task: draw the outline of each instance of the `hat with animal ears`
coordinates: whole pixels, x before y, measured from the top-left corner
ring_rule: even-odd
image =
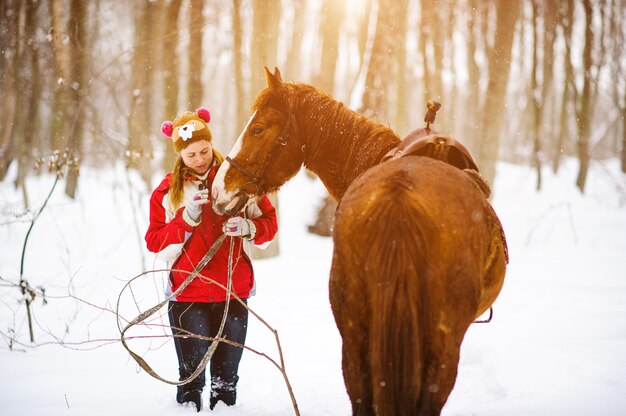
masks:
[[[211,119],[209,111],[205,107],[200,107],[194,112],[188,111],[179,116],[173,121],[166,121],[161,124],[161,132],[166,136],[171,138],[175,149],[178,153],[192,143],[198,141],[203,140],[212,141],[212,135],[208,125]]]

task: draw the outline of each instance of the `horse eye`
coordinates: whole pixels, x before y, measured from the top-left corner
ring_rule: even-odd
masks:
[[[251,130],[252,134],[257,135],[261,134],[263,132],[263,128],[259,127],[253,127]]]

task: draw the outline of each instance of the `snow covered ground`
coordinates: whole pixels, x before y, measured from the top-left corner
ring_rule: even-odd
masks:
[[[511,260],[504,287],[494,307],[495,315],[492,323],[472,325],[463,343],[457,383],[442,414],[447,415],[626,415],[626,176],[619,171],[617,161],[593,162],[585,196],[575,189],[576,161],[569,161],[557,177],[544,170],[544,188],[539,192],[534,191],[535,173],[531,168],[499,163],[493,203],[507,234]],[[138,368],[121,345],[114,310],[125,283],[145,270],[161,267],[143,247],[143,234],[146,229],[148,192],[120,168],[105,172],[83,171],[77,200],[66,199],[60,186],[33,228],[26,250],[24,275],[32,286],[45,286],[47,305],[38,297],[33,304],[35,348],[29,343],[24,304],[19,302],[19,290],[6,283],[18,281],[23,241],[32,215],[15,216],[22,211],[22,195],[14,190],[10,179],[0,183],[0,342],[0,415],[83,415],[150,416],[196,414],[174,403],[175,388],[156,380]],[[302,416],[350,415],[350,406],[343,383],[340,362],[340,339],[328,303],[327,278],[330,266],[332,241],[306,233],[324,188],[301,173],[280,192],[280,257],[255,261],[258,293],[249,303],[280,335],[287,370]],[[241,363],[237,406],[230,408],[218,405],[213,414],[268,416],[295,414],[282,376],[270,362],[248,351]],[[147,337],[130,343],[166,379],[177,378],[175,352],[166,329],[157,325],[167,321],[156,316],[151,327],[132,332]],[[120,298],[120,314],[127,320],[161,300],[162,273],[139,276]],[[259,322],[251,318],[247,345],[277,358],[273,335]],[[27,180],[31,207],[40,206],[54,181],[50,176]],[[9,347],[6,337],[12,330],[19,342]]]

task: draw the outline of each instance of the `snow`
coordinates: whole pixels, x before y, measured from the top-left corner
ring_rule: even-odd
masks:
[[[585,196],[575,186],[577,163],[570,159],[556,177],[548,170],[543,171],[544,189],[534,191],[535,173],[531,168],[499,163],[493,203],[506,232],[511,258],[504,287],[495,305],[492,323],[471,325],[463,344],[456,386],[444,408],[443,415],[626,415],[626,192],[626,176],[620,172],[617,159],[592,163]],[[22,194],[13,189],[14,169],[0,186],[0,314],[2,387],[0,394],[0,415],[179,415],[196,413],[175,403],[175,388],[155,379],[139,368],[120,344],[116,318],[113,313],[124,285],[133,278],[132,291],[124,290],[120,299],[120,315],[128,320],[162,300],[162,273],[143,275],[142,254],[148,270],[162,267],[144,248],[142,238],[146,227],[148,194],[135,175],[120,167],[106,171],[83,170],[77,200],[67,200],[60,185],[34,227],[27,245],[24,275],[33,287],[46,287],[47,305],[38,296],[33,303],[35,346],[30,344],[24,306],[18,289],[7,284],[18,281],[22,246],[32,212],[22,216]],[[322,194],[323,186],[300,172],[280,193],[280,257],[254,261],[258,292],[249,305],[279,333],[286,369],[302,414],[317,416],[351,414],[341,372],[341,341],[330,310],[327,285],[332,249],[331,240],[306,233]],[[294,415],[294,411],[281,373],[267,360],[247,350],[241,364],[237,406],[229,408],[219,404],[213,415]],[[130,331],[149,338],[131,340],[131,347],[167,379],[177,379],[176,358],[163,318],[157,315],[151,321],[154,325]],[[247,345],[278,359],[273,334],[260,322],[251,317]],[[33,212],[48,194],[54,178],[44,176],[26,181]],[[10,351],[6,336],[13,329],[19,342]],[[208,389],[203,398],[208,405]]]

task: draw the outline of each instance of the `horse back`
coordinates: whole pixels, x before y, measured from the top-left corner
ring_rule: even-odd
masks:
[[[425,157],[407,157],[380,164],[367,171],[351,184],[338,206],[335,228],[335,243],[351,243],[351,254],[356,262],[377,261],[385,257],[391,246],[405,243],[415,248],[407,255],[421,257],[420,268],[431,269],[424,272],[449,272],[452,276],[457,269],[476,275],[481,273],[481,264],[487,261],[490,243],[497,220],[489,203],[475,181],[463,171],[441,162]],[[473,286],[475,281],[461,282],[457,279],[450,284]],[[465,297],[471,287],[462,287],[462,291]]]
[[[460,169],[426,157],[406,157],[380,164],[367,171],[352,183],[339,203],[333,234],[334,242],[333,269],[331,275],[331,303],[339,329],[344,339],[344,348],[350,348],[350,336],[363,336],[367,339],[366,348],[352,354],[362,357],[368,368],[358,367],[360,374],[348,375],[344,362],[344,374],[347,379],[362,377],[364,371],[370,371],[372,401],[381,414],[438,414],[455,382],[460,344],[468,327],[475,318],[484,292],[484,271],[492,256],[494,232],[491,207],[476,182]],[[357,335],[353,329],[358,321],[363,322]],[[429,386],[434,382],[439,387],[431,392]]]

